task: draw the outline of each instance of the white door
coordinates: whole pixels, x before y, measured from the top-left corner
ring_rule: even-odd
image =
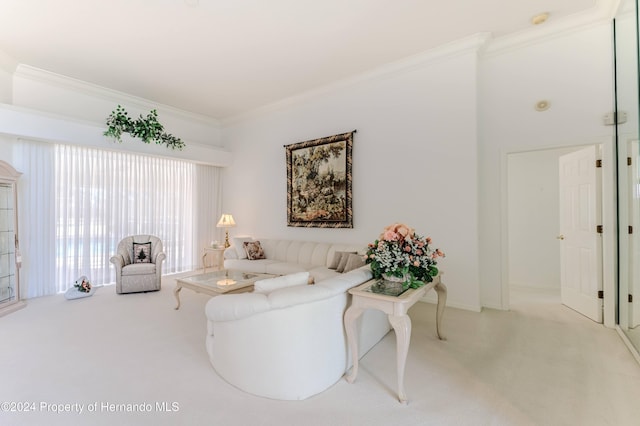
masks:
[[[602,239],[597,227],[601,224],[601,169],[596,167],[599,150],[599,146],[591,146],[575,152],[561,156],[559,160],[560,206],[560,233],[559,237],[561,261],[561,300],[563,304],[600,323],[603,319],[603,305],[599,293],[602,289]]]

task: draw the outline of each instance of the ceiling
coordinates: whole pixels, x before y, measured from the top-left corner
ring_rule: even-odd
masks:
[[[374,69],[383,65],[480,32],[490,32],[494,38],[532,28],[531,18],[544,11],[550,14],[546,25],[593,11],[605,3],[618,3],[613,0],[339,0],[11,0],[1,0],[0,5],[0,50],[17,62],[217,119],[228,118]]]

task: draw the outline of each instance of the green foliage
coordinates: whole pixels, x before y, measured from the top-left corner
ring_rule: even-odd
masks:
[[[118,105],[116,109],[106,119],[107,129],[104,133],[105,136],[113,138],[119,142],[122,142],[122,133],[128,133],[148,144],[153,141],[157,144],[165,144],[168,148],[181,150],[186,146],[182,140],[170,134],[164,133],[164,127],[158,121],[157,111],[154,108],[145,118],[141,115],[135,120],[131,119],[128,114],[122,106]]]

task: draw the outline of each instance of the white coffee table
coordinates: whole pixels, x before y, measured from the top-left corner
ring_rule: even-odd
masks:
[[[182,288],[187,288],[199,293],[202,293],[214,296],[227,293],[241,293],[251,291],[255,282],[262,279],[272,278],[276,275],[236,271],[238,270],[219,270],[216,271],[194,275],[177,279],[174,294],[177,301],[176,310],[180,308],[180,301],[179,294]]]

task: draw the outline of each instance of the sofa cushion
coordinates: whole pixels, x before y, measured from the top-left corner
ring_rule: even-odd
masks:
[[[266,273],[278,275],[284,275],[307,271],[309,269],[309,265],[303,265],[295,263],[279,262],[273,262],[275,263],[268,264],[265,271]]]
[[[342,252],[341,257],[340,255],[340,260],[337,267],[336,268],[336,272],[342,273],[344,270],[348,261],[349,257],[352,253],[346,252]]]
[[[246,241],[242,244],[244,244],[244,248],[248,259],[251,260],[265,259],[264,251],[261,246],[260,241]]]
[[[254,293],[260,293],[267,294],[277,289],[300,285],[307,285],[309,278],[309,272],[300,272],[293,274],[285,275],[278,277],[256,281],[254,285]]]
[[[336,252],[340,251],[341,252],[347,252],[351,253],[362,254],[366,253],[367,246],[361,246],[345,244],[332,244],[328,252],[327,258],[326,265],[329,266],[333,259]]]
[[[246,251],[244,247],[244,242],[249,242],[254,240],[250,237],[234,237],[230,240],[232,240],[232,245],[234,246],[237,253],[238,259],[247,259],[247,255]]]
[[[355,251],[351,252],[340,251],[336,251],[333,253],[333,257],[331,261],[328,266],[329,269],[337,269],[343,256],[346,254],[353,253],[355,254]]]
[[[153,263],[133,263],[123,267],[121,272],[122,276],[135,275],[141,275],[152,274],[156,272],[156,265]]]
[[[354,254],[349,254],[347,260],[346,264],[343,271],[345,273],[353,270],[363,266],[366,264],[364,259],[362,255]]]
[[[329,287],[338,292],[344,292],[351,288],[363,283],[373,278],[373,275],[368,264],[344,274],[336,274],[336,276],[325,279],[321,281],[316,281],[316,287],[318,286]]]
[[[267,267],[272,264],[281,262],[270,259],[261,259],[252,261],[247,259],[225,259],[224,264],[225,269],[232,269],[247,272],[263,273],[267,273]],[[300,272],[299,270],[294,272]]]
[[[302,304],[329,298],[341,292],[329,287],[313,285],[313,286],[306,285],[304,286],[295,286],[276,290],[268,294],[267,297],[270,305],[272,309],[280,309],[289,306]]]
[[[328,254],[331,244],[325,243],[315,243],[309,261],[304,263],[309,263],[312,265],[322,266],[326,267]]]
[[[312,276],[316,283],[328,278],[330,278],[339,275],[334,269],[330,269],[325,266],[316,266],[309,270],[311,278]]]

